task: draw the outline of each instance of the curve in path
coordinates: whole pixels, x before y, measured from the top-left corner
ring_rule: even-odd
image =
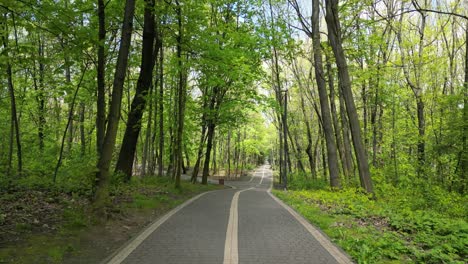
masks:
[[[274,264],[325,263],[352,263],[348,256],[339,249],[305,219],[270,193],[272,182],[272,173],[267,164],[256,170],[250,180],[226,182],[236,188],[209,192],[196,196],[173,210],[152,224],[124,247],[103,263],[113,264],[128,263],[136,264],[163,263],[237,264],[262,263]]]

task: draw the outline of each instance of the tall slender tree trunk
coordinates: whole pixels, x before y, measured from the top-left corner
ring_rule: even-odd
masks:
[[[16,102],[15,92],[13,78],[13,74],[10,59],[8,53],[9,49],[8,44],[8,32],[6,24],[7,15],[5,13],[4,18],[4,25],[0,28],[4,31],[2,35],[2,40],[4,48],[4,54],[7,60],[6,71],[7,75],[8,89],[10,98],[11,110],[11,124],[12,124],[10,136],[10,151],[9,166],[8,170],[11,174],[12,155],[13,149],[13,143],[12,145],[13,137],[13,126],[14,128],[16,141],[17,159],[17,167],[18,175],[21,176],[23,171],[22,154],[19,123],[18,120]]]
[[[150,84],[149,93],[149,108],[148,117],[144,142],[143,146],[142,163],[142,175],[147,175],[147,169],[152,167],[151,166],[148,162],[152,159],[150,158],[151,144],[152,125],[153,111],[153,90],[151,85]]]
[[[348,178],[346,179],[349,181],[353,178],[355,177],[355,170],[351,144],[350,140],[348,119],[346,113],[346,108],[345,103],[343,97],[342,89],[338,89],[339,93],[340,115],[342,132],[344,153],[346,165],[350,173]]]
[[[287,115],[287,111],[288,91],[286,91],[285,90],[283,99],[284,105],[282,111],[282,117],[283,139],[283,145],[284,155],[283,164],[284,162],[283,171],[283,183],[285,187],[286,188],[287,188],[288,180],[288,172],[291,172],[291,165],[289,152],[288,139],[288,135],[287,137],[288,132]],[[277,59],[275,62],[278,63]],[[278,79],[279,81],[279,77],[278,75]]]
[[[136,92],[131,105],[131,109],[128,116],[127,124],[120,151],[118,160],[116,166],[116,172],[121,172],[125,174],[125,178],[128,182],[132,175],[135,154],[138,140],[141,129],[142,117],[146,104],[148,92],[150,88],[153,79],[154,59],[153,53],[155,34],[154,0],[146,0],[145,4],[143,38],[142,56],[139,76],[136,88]]]
[[[38,38],[39,45],[38,49],[39,63],[39,84],[36,89],[37,93],[36,99],[38,104],[38,128],[39,148],[40,152],[43,152],[44,146],[44,141],[45,137],[44,130],[46,121],[45,116],[45,109],[44,86],[44,82],[45,66],[43,61],[44,57],[44,44],[42,39],[42,35],[39,35]]]
[[[203,155],[203,151],[206,137],[206,129],[207,127],[204,120],[205,120],[205,114],[203,114],[202,121],[202,129],[200,137],[199,145],[197,154],[197,158],[192,172],[191,182],[196,184],[199,171],[201,159]]]
[[[468,188],[468,146],[467,142],[468,132],[468,19],[465,24],[465,65],[464,74],[465,74],[464,78],[463,99],[464,104],[463,113],[462,139],[462,149],[460,162],[461,164],[461,176],[462,182],[461,186],[459,190],[460,193],[464,193]]]
[[[231,130],[228,131],[227,146],[227,164],[228,168],[227,175],[225,176],[230,177],[231,175]]]
[[[338,151],[339,153],[343,171],[344,177],[348,180],[350,172],[350,168],[348,162],[346,158],[344,146],[342,138],[341,127],[339,123],[335,99],[335,87],[333,79],[333,75],[330,60],[329,62],[327,57],[327,68],[328,82],[330,93],[329,93],[332,118],[337,146]]]
[[[116,139],[119,122],[124,83],[127,67],[131,41],[131,37],[133,29],[133,19],[135,8],[135,0],[126,0],[125,9],[121,33],[121,39],[116,66],[114,77],[112,96],[108,117],[108,123],[105,136],[97,166],[98,171],[96,176],[97,182],[94,198],[95,205],[98,210],[102,210],[108,199],[108,187],[110,175],[110,171],[109,170]]]
[[[75,130],[74,125],[74,119],[75,113],[71,111],[71,117],[69,120],[68,128],[69,134],[68,132],[67,149],[67,153],[71,153],[72,147],[73,146]],[[67,51],[66,50],[64,55],[65,69],[65,82],[69,85],[71,85],[71,68],[69,55]],[[61,40],[61,44],[64,49],[66,49],[68,45],[68,41],[65,41]]]
[[[159,122],[158,126],[159,132],[159,141],[158,145],[159,151],[158,162],[158,176],[163,176],[164,164],[163,165],[164,149],[164,104],[163,98],[164,96],[164,51],[163,42],[162,29],[159,29],[158,33],[160,37],[159,56],[159,94],[158,98],[159,116]]]
[[[180,189],[180,184],[182,161],[182,147],[183,143],[184,121],[185,106],[186,94],[186,74],[183,68],[182,46],[183,34],[182,7],[178,0],[176,0],[176,12],[178,27],[178,33],[176,37],[176,54],[178,62],[178,93],[177,103],[178,107],[177,118],[177,125],[175,145],[174,151],[175,153],[175,187]]]
[[[102,147],[104,140],[106,128],[106,110],[105,87],[105,67],[106,69],[105,60],[105,40],[106,36],[105,19],[105,7],[104,0],[98,0],[98,42],[99,40],[97,56],[98,60],[97,69],[97,105],[96,128],[96,135],[97,139],[96,144],[98,154],[102,154]]]
[[[312,38],[313,42],[314,64],[316,81],[319,94],[320,106],[322,117],[322,125],[325,137],[327,151],[328,167],[331,187],[336,188],[340,188],[341,186],[339,176],[339,169],[337,151],[332,124],[330,108],[327,92],[322,60],[322,52],[320,44],[319,19],[319,0],[313,0],[312,5]]]
[[[347,63],[342,44],[340,23],[338,16],[339,12],[338,7],[338,0],[326,0],[326,19],[328,31],[328,36],[335,58],[338,70],[338,74],[341,87],[345,102],[353,140],[355,152],[359,170],[361,185],[368,193],[373,193],[373,186],[368,163],[367,152],[362,140],[361,131],[358,116],[353,97]]]
[[[80,133],[81,151],[81,156],[84,156],[86,151],[86,146],[85,127],[85,113],[86,109],[85,104],[84,102],[80,102],[80,115],[79,119],[80,125]]]
[[[239,129],[236,134],[235,152],[234,156],[234,160],[235,164],[234,163],[235,171],[235,177],[237,178],[239,171],[240,152],[240,136],[241,134]]]
[[[209,175],[209,168],[211,153],[213,147],[213,143],[215,130],[215,125],[211,122],[210,121],[208,125],[207,138],[207,143],[204,161],[203,171],[202,178],[202,184],[207,184],[207,180]]]

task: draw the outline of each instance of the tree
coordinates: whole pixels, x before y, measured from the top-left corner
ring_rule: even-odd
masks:
[[[96,177],[97,183],[94,200],[97,208],[100,209],[107,202],[110,171],[109,171],[112,158],[112,155],[115,144],[120,115],[121,103],[122,101],[123,87],[127,68],[128,56],[130,49],[131,38],[133,27],[133,17],[135,9],[135,0],[127,0],[125,6],[124,19],[122,23],[121,43],[120,44],[114,77],[112,96],[111,103],[109,108],[108,121],[106,132],[98,162]]]
[[[339,172],[336,143],[333,135],[334,135],[332,124],[330,108],[326,87],[325,76],[323,69],[322,54],[320,44],[319,21],[319,0],[313,0],[312,7],[312,34],[314,58],[315,74],[319,95],[322,118],[322,125],[324,132],[326,141],[328,164],[330,183],[332,187],[340,188],[339,176]]]
[[[1,22],[1,27],[3,32],[2,37],[1,35],[4,49],[4,56],[7,60],[6,65],[6,71],[8,82],[8,88],[10,100],[11,110],[10,114],[11,118],[9,158],[7,174],[10,174],[12,169],[13,138],[13,133],[16,139],[17,161],[17,172],[20,177],[22,174],[22,169],[23,165],[22,158],[22,152],[20,135],[20,131],[17,113],[16,99],[15,94],[15,90],[13,80],[13,74],[9,54],[8,37],[7,18],[9,17],[5,13],[3,19]]]
[[[367,153],[362,141],[361,130],[351,88],[351,83],[346,59],[342,45],[341,28],[338,15],[338,0],[326,0],[326,19],[328,31],[328,36],[335,58],[336,64],[338,68],[338,73],[340,85],[346,105],[346,108],[354,146],[355,153],[358,166],[361,185],[368,193],[373,193],[373,185],[368,164]]]
[[[159,45],[159,39],[155,32],[154,0],[147,0],[145,3],[144,26],[143,33],[143,43],[141,60],[140,73],[135,93],[128,118],[127,124],[120,151],[119,157],[116,166],[116,172],[121,172],[125,174],[127,182],[131,178],[133,170],[134,158],[138,139],[141,128],[142,118],[153,76],[153,70],[155,62],[154,58],[158,56],[158,49],[154,50],[154,40],[156,35],[157,48]],[[155,56],[152,54],[156,52]]]

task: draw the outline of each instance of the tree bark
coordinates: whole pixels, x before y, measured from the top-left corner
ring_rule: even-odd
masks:
[[[283,183],[285,187],[286,188],[287,188],[288,180],[288,172],[291,172],[291,164],[290,159],[288,142],[288,138],[287,134],[288,134],[287,113],[287,111],[288,91],[286,90],[284,94],[283,100],[284,106],[282,110],[282,117],[283,139],[283,149],[284,153],[283,164],[284,162],[283,171]],[[278,64],[278,60],[275,60],[276,64]],[[278,83],[279,81],[279,75],[278,77]],[[279,74],[278,71],[277,74]]]
[[[44,147],[44,140],[45,138],[44,129],[46,121],[45,116],[45,110],[44,87],[44,80],[45,66],[43,62],[44,56],[44,44],[42,40],[42,35],[39,35],[38,38],[39,45],[38,49],[38,53],[39,59],[38,58],[39,66],[39,83],[40,84],[36,85],[36,77],[34,76],[35,89],[37,93],[36,99],[38,106],[38,127],[39,149],[42,154]]]
[[[134,97],[131,105],[131,109],[128,115],[127,124],[122,143],[115,171],[124,173],[126,181],[129,181],[132,175],[133,169],[133,162],[139,136],[141,129],[142,117],[146,104],[148,92],[150,88],[153,76],[154,63],[153,54],[154,50],[155,30],[154,0],[146,0],[145,4],[143,38],[142,56],[139,76]]]
[[[104,140],[106,128],[106,110],[105,87],[105,67],[106,69],[105,60],[106,60],[105,53],[105,40],[106,36],[105,19],[105,7],[104,0],[98,0],[98,42],[99,40],[97,56],[98,60],[97,69],[97,105],[96,128],[96,135],[97,139],[96,143],[97,153],[100,154],[102,153],[102,147]]]
[[[341,186],[339,176],[339,169],[336,144],[332,124],[330,108],[327,92],[322,60],[322,53],[320,43],[319,20],[319,0],[313,0],[312,5],[312,37],[313,43],[314,63],[316,82],[318,87],[320,106],[322,117],[322,125],[326,142],[328,166],[330,181],[331,188],[340,188]]]
[[[159,29],[158,32],[160,40],[159,53],[159,92],[158,100],[159,114],[159,141],[158,145],[159,149],[158,164],[158,176],[163,176],[164,164],[163,165],[164,149],[164,103],[163,99],[164,95],[164,51],[163,42],[162,29]]]
[[[4,30],[4,34],[2,34],[2,39],[4,48],[4,52],[7,59],[6,71],[7,75],[8,83],[8,89],[10,98],[11,110],[11,116],[12,130],[14,126],[16,142],[17,157],[18,175],[21,176],[23,171],[22,153],[19,124],[18,120],[15,93],[14,89],[13,76],[11,64],[9,59],[8,50],[8,41],[6,21],[4,21],[4,26],[3,24],[2,30]],[[12,152],[12,140],[13,140],[12,136],[10,138],[10,153]],[[10,162],[8,170],[11,174],[11,158],[10,158]],[[11,130],[11,135],[14,133]],[[4,19],[6,20],[6,14]],[[10,154],[10,157],[13,155]]]
[[[79,119],[80,125],[80,133],[81,151],[81,156],[83,157],[85,154],[86,150],[86,146],[85,127],[84,123],[85,121],[85,110],[86,112],[85,104],[84,102],[80,102],[80,115]]]
[[[135,0],[126,0],[124,16],[121,33],[121,39],[116,66],[113,83],[112,100],[110,106],[108,117],[108,123],[105,136],[97,166],[98,170],[96,176],[97,184],[94,197],[94,202],[97,209],[102,209],[107,202],[108,196],[108,187],[110,175],[109,170],[116,139],[120,116],[121,105],[123,92],[123,88],[127,67],[131,41],[131,37],[133,29],[133,19],[135,8]]]
[[[212,122],[208,124],[207,139],[207,143],[205,155],[203,171],[202,178],[202,184],[207,184],[207,180],[209,175],[209,166],[211,154],[211,151],[213,147],[213,142],[215,130],[215,126]]]
[[[182,148],[183,142],[184,120],[186,93],[186,76],[185,71],[183,68],[182,48],[183,32],[182,7],[178,0],[176,0],[176,12],[178,27],[178,33],[176,37],[176,54],[178,62],[178,94],[177,103],[178,107],[177,118],[177,123],[176,138],[174,148],[175,160],[174,164],[175,166],[175,187],[180,189],[180,182],[182,162]]]
[[[459,190],[460,193],[464,193],[468,188],[468,146],[467,142],[468,128],[468,19],[465,24],[465,65],[464,74],[463,99],[464,105],[463,109],[463,113],[462,140],[462,150],[460,162],[461,164],[461,179],[462,183]]]
[[[349,177],[351,168],[350,164],[347,159],[342,138],[341,127],[339,123],[335,100],[335,88],[333,80],[333,75],[330,61],[327,61],[327,68],[328,82],[330,93],[329,92],[331,110],[332,118],[337,146],[338,151],[340,156],[343,172],[346,179],[350,178]]]
[[[357,113],[353,97],[347,63],[342,44],[340,23],[338,16],[338,0],[326,0],[326,19],[328,31],[328,36],[335,58],[338,70],[338,74],[341,88],[343,93],[350,125],[355,152],[359,170],[361,185],[368,193],[373,193],[373,186],[369,168],[366,149],[362,141],[361,130]]]
[[[200,166],[200,162],[203,155],[203,149],[206,139],[206,129],[207,127],[204,120],[205,120],[205,114],[203,114],[202,119],[202,129],[200,137],[199,145],[197,155],[197,159],[193,169],[191,180],[192,183],[196,183],[199,171]]]

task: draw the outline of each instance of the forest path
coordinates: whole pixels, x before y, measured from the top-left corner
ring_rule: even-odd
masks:
[[[226,182],[232,189],[208,192],[195,197],[176,208],[155,222],[117,253],[106,263],[110,264],[125,263],[139,264],[154,263],[190,263],[211,264],[264,263],[279,264],[288,263],[292,264],[305,263],[352,263],[349,258],[303,218],[272,195],[269,191],[272,185],[272,172],[267,164],[257,169],[249,180],[241,181],[232,181]]]

